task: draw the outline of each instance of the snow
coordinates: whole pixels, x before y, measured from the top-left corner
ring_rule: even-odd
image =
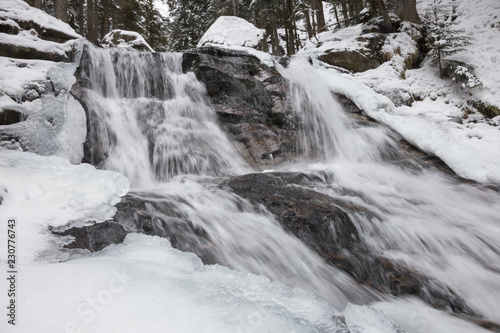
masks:
[[[24,241],[23,246],[18,249],[19,260],[24,263],[39,259],[51,261],[59,259],[62,254],[57,252],[54,244],[62,244],[59,240],[48,231],[49,228],[56,228],[71,225],[84,225],[92,221],[101,222],[112,217],[117,208],[113,207],[128,190],[130,182],[123,176],[113,171],[99,171],[87,164],[70,165],[68,160],[54,156],[48,157],[0,148],[0,180],[6,188],[6,193],[0,206],[0,217],[14,217],[18,222],[18,233]],[[0,235],[2,242],[6,241],[7,228],[1,228]],[[1,258],[5,260],[5,250]]]
[[[63,32],[70,37],[77,39],[82,37],[74,31],[69,25],[59,20],[52,16],[48,15],[43,11],[30,6],[26,2],[19,0],[2,0],[0,4],[0,18],[5,19],[10,19],[16,21],[20,21],[33,22],[42,28],[50,29]],[[5,37],[3,33],[1,37]]]
[[[233,16],[220,16],[205,33],[198,43],[198,47],[213,45],[218,45],[227,47],[236,46],[250,47],[251,48],[257,47],[262,40],[265,34],[265,30],[256,28],[254,25],[241,18]]]
[[[90,256],[75,255],[64,263],[41,264],[37,263],[23,264],[20,274],[19,305],[23,314],[18,321],[17,330],[28,332],[178,332],[334,332],[343,326],[333,315],[327,303],[312,294],[299,289],[293,289],[259,276],[241,273],[221,266],[204,266],[199,258],[192,254],[178,251],[170,247],[168,240],[157,237],[134,234],[129,234],[122,245],[112,245],[100,252]],[[6,327],[6,320],[1,320],[2,332]]]
[[[481,100],[500,107],[500,67],[497,63],[500,46],[498,42],[498,31],[500,24],[494,16],[500,16],[500,4],[494,0],[482,0],[477,2],[463,1],[454,1],[444,5],[454,5],[458,14],[457,27],[465,30],[471,39],[472,44],[464,51],[454,55],[453,59],[467,62],[476,67],[475,73],[484,86],[471,89],[462,89],[452,81],[440,79],[437,68],[428,61],[424,62],[421,68],[406,70],[404,66],[404,59],[416,51],[416,46],[411,37],[415,30],[408,24],[402,26],[401,32],[389,34],[382,50],[386,55],[393,55],[392,59],[375,69],[366,71],[362,73],[350,74],[317,61],[318,56],[332,50],[360,50],[364,45],[355,39],[361,35],[362,26],[358,25],[334,32],[326,32],[318,35],[319,47],[317,40],[309,41],[297,55],[299,57],[311,58],[324,79],[328,81],[332,91],[346,95],[369,116],[388,125],[417,147],[439,157],[461,177],[484,183],[500,183],[500,117],[485,122],[481,115],[472,115],[462,121],[462,117],[468,100]],[[419,11],[422,17],[429,6],[429,1],[419,1]],[[413,98],[417,99],[410,106],[404,105]]]
[[[103,47],[117,47],[124,48],[141,47],[146,49],[152,52],[155,52],[151,47],[146,41],[138,32],[116,29],[111,31],[103,37],[102,41]]]

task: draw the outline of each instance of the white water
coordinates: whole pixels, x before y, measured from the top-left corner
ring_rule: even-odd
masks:
[[[136,185],[173,198],[178,208],[211,237],[223,262],[241,271],[257,273],[288,284],[310,290],[326,299],[340,312],[348,301],[362,303],[373,301],[380,297],[356,285],[350,277],[336,269],[325,265],[319,257],[283,230],[269,214],[256,210],[245,200],[205,183],[215,181],[208,178],[191,177],[187,180],[179,175],[223,176],[248,172],[238,154],[218,127],[214,112],[207,103],[202,86],[192,74],[181,74],[179,55],[163,54],[148,55],[125,51],[91,50],[92,65],[86,74],[91,78],[93,91],[88,91],[91,109],[99,123],[95,125],[107,157],[101,166],[124,173]],[[389,131],[382,127],[361,128],[351,122],[309,64],[292,62],[289,68],[280,72],[291,81],[291,103],[304,122],[300,132],[300,143],[309,164],[297,170],[328,171],[335,181],[314,188],[336,198],[364,207],[378,217],[369,219],[363,214],[351,214],[358,231],[373,252],[405,264],[445,284],[466,301],[472,309],[489,320],[500,322],[500,217],[500,195],[492,190],[463,184],[436,172],[423,170],[417,164],[407,170],[385,159],[395,154],[396,144]],[[113,65],[112,56],[119,61]]]
[[[482,186],[465,184],[439,173],[414,167],[407,169],[384,161],[383,155],[389,155],[394,144],[384,128],[376,127],[362,133],[341,116],[332,116],[332,112],[338,110],[337,103],[328,92],[328,86],[318,79],[319,75],[308,65],[299,61],[289,69],[281,71],[293,82],[293,90],[300,90],[302,97],[295,97],[295,108],[300,112],[310,112],[310,100],[320,97],[323,101],[316,101],[316,127],[327,132],[321,143],[314,134],[303,133],[302,141],[310,140],[313,144],[329,149],[320,165],[312,165],[308,168],[325,170],[332,173],[334,180],[330,186],[315,188],[326,194],[361,206],[376,214],[377,218],[368,218],[364,213],[352,214],[357,230],[373,252],[402,263],[442,282],[466,301],[473,310],[490,320],[500,323],[500,193]],[[342,136],[337,135],[339,124],[343,125]]]
[[[221,175],[240,173],[247,169],[243,161],[217,124],[214,110],[207,103],[204,86],[196,79],[193,73],[183,74],[181,68],[181,54],[167,53],[143,53],[131,51],[103,50],[87,47],[87,59],[83,59],[82,75],[90,81],[91,90],[87,90],[86,100],[91,113],[96,117],[91,118],[93,132],[106,155],[103,161],[92,161],[100,164],[107,169],[118,171],[126,175],[135,187],[144,187],[158,181],[165,181],[178,174]]]

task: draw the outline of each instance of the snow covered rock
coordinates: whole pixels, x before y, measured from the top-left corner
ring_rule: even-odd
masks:
[[[151,47],[139,33],[133,31],[129,31],[125,30],[115,29],[110,32],[105,36],[103,37],[102,44],[105,47],[114,47],[131,48],[142,51],[146,51],[155,52]]]
[[[255,48],[259,48],[259,46],[263,41],[265,30],[256,28],[254,25],[241,18],[232,16],[222,16],[218,18],[206,32],[199,42],[198,47],[213,45],[230,46],[241,46]]]
[[[81,37],[70,26],[40,10],[32,7],[20,0],[2,0],[2,9],[0,13],[0,56],[24,59],[38,59],[54,61],[69,61],[71,57],[72,45],[72,40],[76,39]]]

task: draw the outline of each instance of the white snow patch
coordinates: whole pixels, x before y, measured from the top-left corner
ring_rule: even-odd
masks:
[[[135,234],[129,234],[122,245],[113,245],[91,256],[75,256],[66,262],[48,264],[24,263],[22,267],[22,282],[18,299],[21,303],[23,316],[19,319],[17,327],[20,331],[45,333],[60,332],[153,332],[287,332],[333,332],[345,326],[337,320],[328,304],[310,293],[297,288],[293,289],[259,276],[241,273],[218,265],[206,266],[193,254],[181,252],[170,247],[168,240],[157,237]],[[4,319],[0,325],[2,332],[7,324]]]
[[[198,43],[198,47],[211,45],[232,46],[241,46],[254,48],[261,42],[265,34],[265,30],[256,28],[254,25],[241,18],[233,16],[220,16],[205,33]]]
[[[0,148],[0,178],[7,191],[0,206],[0,216],[4,217],[15,218],[17,222],[17,232],[22,243],[18,248],[17,256],[20,262],[25,263],[41,258],[48,261],[59,260],[62,254],[57,252],[57,247],[53,244],[61,242],[49,232],[49,228],[55,228],[73,225],[79,226],[84,225],[92,221],[101,222],[112,217],[117,209],[113,206],[128,192],[129,182],[124,176],[112,171],[98,171],[93,166],[86,164],[70,165],[68,160],[56,156],[45,157],[29,153],[7,150]],[[7,229],[3,228],[0,232],[2,243],[6,244]],[[1,256],[2,261],[6,259],[6,251]]]

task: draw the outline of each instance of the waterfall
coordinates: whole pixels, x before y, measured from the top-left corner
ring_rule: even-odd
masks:
[[[292,286],[307,289],[325,298],[340,312],[348,302],[364,303],[385,298],[379,294],[357,284],[354,279],[338,269],[328,265],[314,252],[284,230],[269,212],[218,186],[221,178],[243,174],[251,171],[218,126],[215,113],[208,103],[204,87],[192,73],[183,73],[181,69],[181,54],[145,53],[123,50],[104,50],[87,47],[82,60],[81,76],[87,80],[85,103],[90,115],[91,134],[99,144],[93,147],[93,164],[124,173],[142,192],[134,195],[168,201],[178,214],[188,218],[196,227],[206,232],[216,248],[215,254],[222,263],[244,272],[260,274]],[[466,184],[441,172],[429,169],[399,149],[393,133],[382,125],[361,126],[349,118],[314,68],[304,61],[292,61],[288,69],[281,68],[280,73],[290,81],[290,99],[292,107],[301,120],[298,139],[306,164],[283,166],[282,171],[288,170],[330,175],[327,182],[302,186],[326,195],[349,206],[361,207],[370,214],[348,212],[364,245],[373,253],[435,279],[465,300],[474,312],[499,323],[498,302],[500,295],[500,193],[478,185]],[[169,217],[151,208],[159,224]]]
[[[370,252],[412,268],[443,283],[466,301],[473,310],[491,320],[499,322],[498,301],[500,297],[500,193],[484,186],[464,183],[441,172],[429,170],[402,152],[397,152],[397,144],[385,127],[379,126],[360,128],[353,121],[348,119],[318,72],[303,60],[293,61],[288,69],[281,69],[281,73],[290,80],[293,107],[305,124],[300,134],[301,143],[320,152],[322,159],[309,167],[331,173],[333,181],[329,186],[315,187],[316,190],[342,201],[347,205],[359,205],[373,214],[354,213],[350,215],[363,241],[370,248]]]
[[[207,101],[204,86],[198,81],[193,73],[183,74],[181,66],[182,54],[174,53],[150,53],[111,49],[100,49],[87,46],[82,57],[81,76],[90,88],[86,92],[85,102],[91,118],[91,136],[100,145],[92,151],[92,162],[104,168],[121,172],[129,178],[135,187],[148,186],[155,182],[162,182],[180,174],[209,175],[225,175],[239,173],[248,168],[216,123],[216,114]]]

